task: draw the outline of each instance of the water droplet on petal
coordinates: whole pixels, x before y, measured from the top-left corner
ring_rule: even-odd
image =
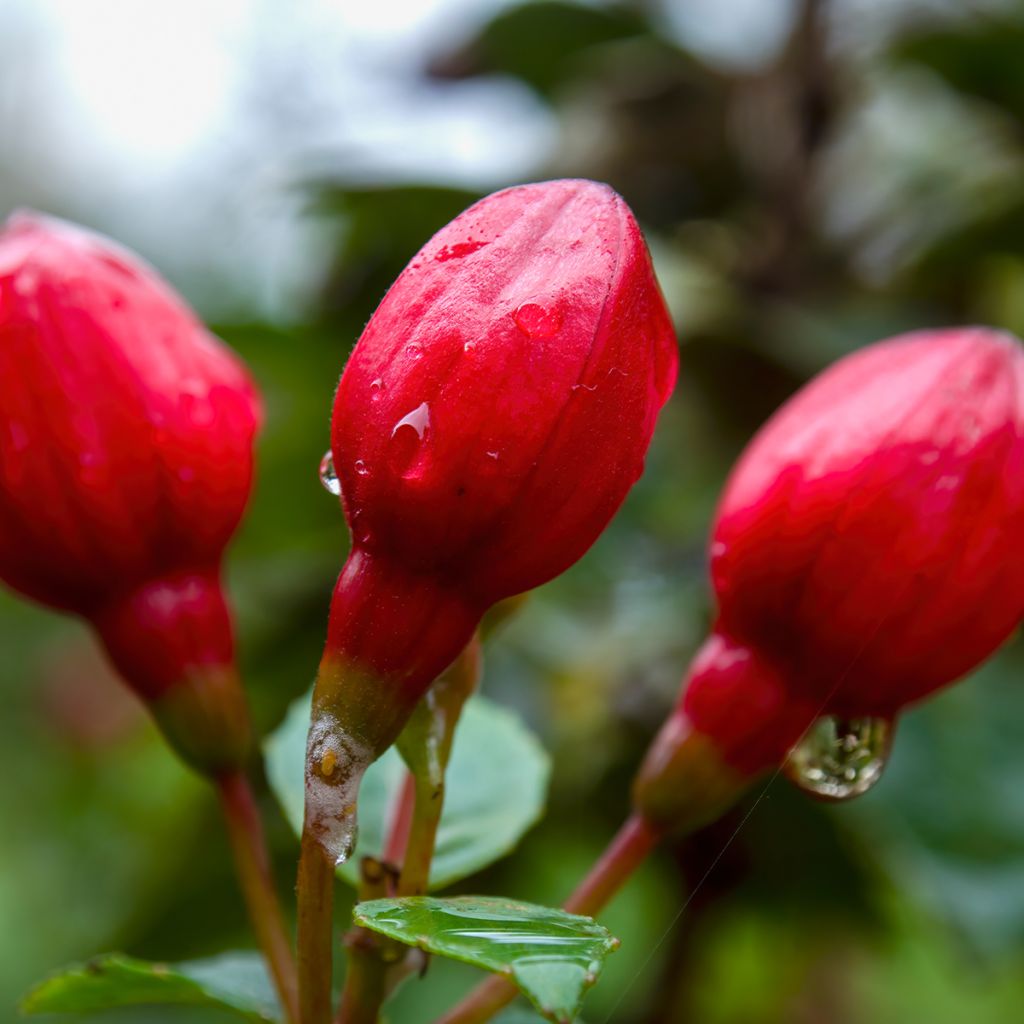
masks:
[[[499,451],[486,450],[486,455],[490,458],[494,460],[498,460],[500,455]]]
[[[464,343],[463,348],[464,353],[468,354],[472,352],[476,347],[476,342],[472,341],[468,341]]]
[[[423,402],[395,424],[391,435],[393,439],[403,428],[408,427],[415,431],[417,437],[420,441],[427,435],[430,425],[429,403]]]
[[[892,720],[876,717],[848,718],[830,715],[818,719],[790,752],[784,766],[785,775],[801,789],[823,799],[835,801],[847,800],[867,792],[880,778],[887,762],[891,747],[893,728]]]
[[[418,360],[422,355],[422,346],[418,343],[413,342],[406,346],[406,353],[411,357]]]
[[[384,384],[382,378],[377,378],[371,382],[370,387],[371,400],[375,401],[379,399],[384,388]]]
[[[336,496],[341,496],[341,484],[335,468],[332,451],[328,450],[321,460],[319,468],[319,477],[322,485],[328,492]]]
[[[429,403],[423,402],[407,414],[394,425],[391,435],[391,445],[388,459],[390,467],[407,479],[417,476],[424,467],[425,443],[429,436],[431,425]]]
[[[514,314],[515,321],[520,330],[529,337],[538,338],[550,338],[561,328],[561,316],[557,309],[550,309],[536,303],[529,302],[523,304],[517,308]]]
[[[354,464],[355,473],[360,476],[368,476],[370,471],[364,460],[356,460]]]

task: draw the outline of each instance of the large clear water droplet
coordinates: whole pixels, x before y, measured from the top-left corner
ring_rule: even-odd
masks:
[[[319,478],[324,488],[330,493],[336,496],[340,496],[341,492],[341,483],[335,468],[332,451],[328,450],[321,460],[319,468]]]
[[[792,782],[805,791],[825,800],[840,801],[847,800],[867,792],[880,778],[887,762],[892,743],[893,725],[892,720],[875,717],[848,718],[830,715],[819,718],[790,752],[784,766],[784,772]]]

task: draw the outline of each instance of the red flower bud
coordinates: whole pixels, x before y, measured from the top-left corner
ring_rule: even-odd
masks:
[[[207,769],[237,763],[249,739],[244,701],[233,667],[233,632],[218,577],[222,553],[244,510],[252,480],[252,444],[259,413],[258,397],[243,367],[201,324],[166,284],[136,258],[106,240],[59,221],[21,214],[13,217],[0,235],[0,578],[24,594],[50,606],[82,615],[94,624],[125,681],[151,705],[172,742],[195,763]]]
[[[640,474],[657,414],[673,388],[678,363],[674,334],[640,231],[624,202],[606,186],[584,181],[555,181],[509,189],[476,203],[430,240],[393,285],[359,340],[339,385],[334,407],[331,448],[354,545],[335,592],[316,703],[348,733],[347,760],[377,756],[391,743],[423,691],[466,644],[485,610],[496,601],[546,582],[573,564],[598,537]],[[314,741],[310,764],[323,760]]]
[[[713,635],[696,657],[673,727],[677,734],[709,739],[719,760],[743,779],[778,763],[819,715],[844,720],[891,719],[904,707],[965,674],[995,650],[1024,617],[1024,354],[1017,339],[990,330],[967,328],[913,333],[871,346],[840,361],[796,394],[755,437],[731,475],[720,505],[711,543],[711,573],[720,611]],[[649,762],[637,792],[642,807],[665,803],[670,785]],[[852,795],[861,789],[819,788],[822,795]]]

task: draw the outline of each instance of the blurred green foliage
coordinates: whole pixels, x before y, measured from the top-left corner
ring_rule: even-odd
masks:
[[[540,592],[488,648],[484,690],[532,722],[555,759],[550,814],[513,855],[456,888],[557,904],[610,836],[624,814],[632,770],[666,710],[710,614],[702,545],[729,463],[762,420],[809,375],[856,346],[911,327],[981,321],[1024,333],[1024,11],[1016,4],[950,7],[942,14],[908,2],[873,34],[826,2],[799,1],[786,45],[755,70],[716,65],[666,30],[666,4],[636,2],[615,7],[546,2],[512,5],[435,56],[424,72],[434,87],[477,76],[514,76],[552,108],[561,132],[546,173],[609,180],[642,218],[682,341],[683,379],[661,422],[645,476],[608,532],[578,566]],[[821,808],[774,779],[724,821],[660,853],[611,907],[604,921],[624,943],[584,1008],[590,1021],[761,1024],[1015,1023],[1024,1000],[1024,650],[1014,641],[974,678],[905,715],[888,774],[876,790],[852,806]],[[48,968],[110,948],[157,959],[185,960],[250,945],[210,794],[172,762],[152,728],[110,679],[81,627],[6,597],[0,598],[0,693],[0,1006],[5,1008]],[[474,198],[458,186],[348,184],[319,176],[309,183],[310,210],[336,238],[320,301],[301,325],[217,324],[218,332],[249,360],[267,398],[257,492],[230,561],[247,680],[260,727],[269,730],[310,683],[321,649],[329,590],[347,545],[341,513],[317,483],[317,464],[328,443],[329,400],[348,351],[385,288],[428,235]],[[476,979],[471,969],[435,961],[425,983],[401,990],[389,1018],[397,1024],[426,1022]],[[292,887],[296,844],[269,799],[265,804],[283,894]],[[130,1009],[102,1017],[111,1024],[199,1019],[178,1012]]]

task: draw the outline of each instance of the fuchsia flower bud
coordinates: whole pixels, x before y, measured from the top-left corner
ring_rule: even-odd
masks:
[[[331,447],[354,543],[333,597],[328,638],[318,684],[307,779],[315,806],[317,789],[353,790],[360,768],[390,745],[429,683],[459,654],[489,605],[550,580],[574,563],[600,534],[640,474],[658,412],[673,388],[678,361],[674,333],[638,226],[621,198],[605,186],[585,181],[554,181],[501,191],[472,206],[428,242],[394,284],[361,336],[342,377],[334,405]],[[342,833],[327,813],[316,828]],[[333,800],[351,810],[351,794]]]
[[[82,615],[97,629],[112,660],[132,688],[149,703],[172,743],[198,767],[212,771],[237,766],[249,744],[248,714],[235,671],[231,622],[219,579],[222,552],[239,522],[251,488],[253,440],[259,417],[259,399],[241,363],[203,327],[171,289],[135,257],[102,238],[58,221],[19,213],[0,234],[0,577],[16,590],[47,605]]]
[[[913,333],[871,346],[840,361],[795,395],[754,438],[730,476],[712,533],[711,574],[720,609],[714,631],[693,662],[680,705],[640,775],[637,799],[655,818],[675,813],[667,779],[703,744],[737,783],[783,760],[815,719],[826,715],[854,724],[850,737],[875,735],[862,724],[868,719],[892,720],[900,710],[970,671],[1001,644],[1024,617],[1024,353],[1016,338],[979,327]],[[857,766],[839,750],[832,752],[847,781],[811,776],[801,781],[821,795],[840,797],[860,792]],[[863,780],[869,784],[882,768],[880,760]]]

